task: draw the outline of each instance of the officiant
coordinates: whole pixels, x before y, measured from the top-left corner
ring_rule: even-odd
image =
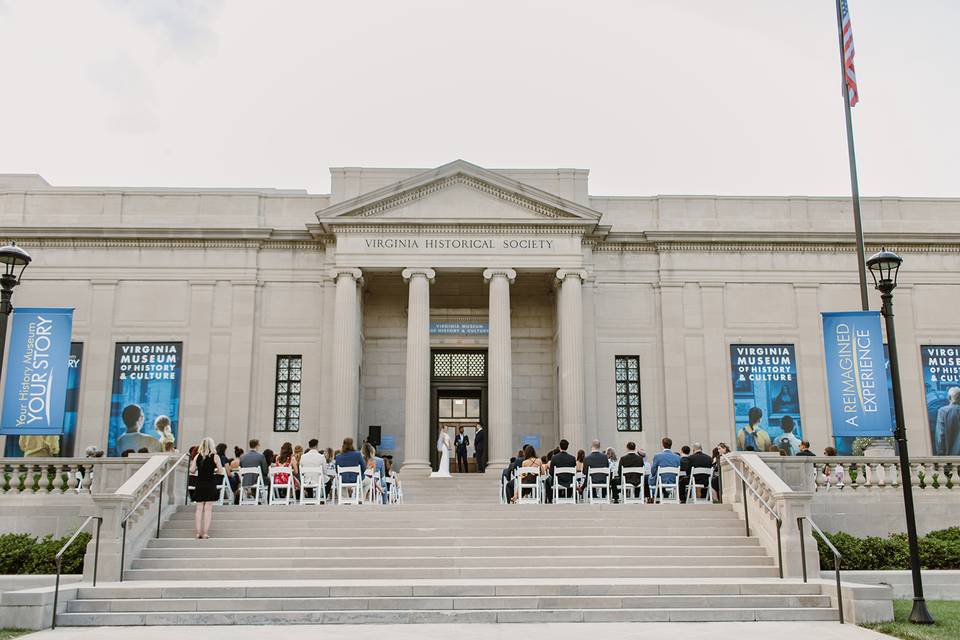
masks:
[[[468,473],[468,467],[467,458],[468,448],[470,441],[469,437],[464,432],[464,427],[459,425],[455,438],[455,448],[458,473]]]

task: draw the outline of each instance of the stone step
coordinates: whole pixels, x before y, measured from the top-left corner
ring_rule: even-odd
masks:
[[[424,569],[433,568],[509,567],[517,563],[516,556],[465,557],[438,557],[431,555],[404,556],[396,554],[371,561],[369,556],[338,554],[334,556],[320,555],[305,557],[276,557],[242,556],[207,558],[141,558],[132,560],[131,569],[194,569],[204,571],[208,569],[228,569],[241,566],[247,568],[270,568],[281,569],[314,566],[331,569],[340,568],[355,568],[368,563],[372,571],[381,572],[385,569],[398,568]],[[646,568],[666,566],[674,567],[725,566],[773,566],[773,559],[765,555],[690,555],[672,556],[661,554],[656,556],[640,555],[598,556],[592,555],[564,556],[562,562],[565,567],[600,568],[640,565]],[[549,555],[525,555],[522,560],[527,564],[542,565],[550,564],[556,557]]]
[[[606,609],[570,609],[458,610],[454,609],[432,610],[375,610],[287,611],[283,610],[218,612],[202,611],[190,612],[120,613],[108,612],[86,613],[65,613],[58,615],[58,626],[210,625],[346,624],[477,623],[637,622],[794,621],[820,621],[837,620],[837,611],[830,608],[768,608],[746,607],[742,608]]]
[[[342,597],[312,598],[300,597],[294,592],[289,597],[271,598],[219,598],[215,597],[175,599],[80,599],[68,602],[66,611],[74,613],[115,612],[178,612],[199,611],[222,612],[245,611],[384,610],[460,610],[621,609],[730,608],[830,608],[830,597],[825,595],[771,596],[714,595],[710,596],[505,596],[403,597]]]
[[[386,528],[402,537],[427,536],[501,536],[518,535],[525,532],[533,535],[537,531],[531,528],[529,523],[510,527],[486,526],[465,527],[455,526],[433,527],[361,527],[353,528],[346,526],[284,526],[268,523],[246,523],[236,526],[214,521],[209,533],[212,538],[265,538],[314,538],[332,535],[339,537],[354,538],[380,537]],[[556,533],[571,536],[609,536],[613,535],[662,536],[689,535],[692,529],[685,527],[638,526],[601,524],[594,526],[570,527],[554,527]],[[193,527],[187,527],[185,523],[174,523],[161,530],[161,537],[167,538],[171,537],[184,538],[194,535]],[[739,523],[711,525],[711,533],[718,535],[735,535],[745,530]]]
[[[296,567],[283,569],[284,579],[356,579],[366,572],[387,579],[424,579],[431,578],[454,579],[502,578],[549,577],[560,577],[572,580],[581,579],[586,572],[583,567],[548,566],[538,565],[534,566],[472,567],[392,567],[362,568],[374,566],[368,559],[350,568]],[[605,567],[604,574],[611,577],[705,578],[714,577],[776,577],[779,573],[775,566],[747,565],[723,566],[700,565],[692,566],[651,566],[645,561],[636,565]],[[267,580],[276,578],[278,572],[275,566],[267,568],[245,568],[241,562],[230,568],[207,568],[202,570],[202,578],[208,580]],[[195,580],[201,572],[192,567],[184,569],[163,568],[149,569],[130,569],[124,573],[125,580]]]
[[[702,514],[734,513],[731,506],[727,504],[565,504],[538,504],[504,505],[498,503],[494,494],[492,502],[475,504],[464,502],[454,506],[427,503],[419,504],[383,505],[369,504],[360,506],[331,504],[323,505],[214,505],[214,514],[231,513],[235,514],[260,512],[279,513],[338,513],[349,514],[355,512],[365,514],[374,509],[379,514],[421,514],[441,511],[447,513],[451,511],[465,515],[491,512],[509,514],[511,518],[527,511],[540,511],[567,516],[579,514],[589,514],[606,513],[622,515],[631,514],[688,514],[694,512]],[[177,512],[191,514],[195,511],[195,505],[179,505]]]
[[[584,544],[563,546],[553,544],[536,547],[535,552],[540,555],[554,557],[580,556],[650,557],[688,555],[700,557],[733,554],[740,556],[765,556],[765,550],[758,546],[729,545],[725,546],[716,545],[713,540],[708,540],[709,545],[692,547],[676,546],[652,546],[616,545],[594,546]],[[301,558],[329,559],[330,547],[283,546],[255,546],[233,547],[216,545],[216,540],[210,539],[189,547],[147,547],[141,554],[141,558]],[[531,552],[530,547],[498,546],[398,546],[364,547],[335,547],[337,554],[346,557],[378,558],[393,555],[408,557],[427,553],[438,558],[492,558],[528,556]]]
[[[608,546],[656,547],[682,547],[719,546],[739,548],[746,547],[759,547],[759,541],[756,537],[734,536],[675,536],[667,537],[658,535],[644,536],[634,535],[572,536],[529,536],[523,535],[501,536],[437,536],[433,535],[401,536],[340,537],[326,536],[291,538],[225,537],[197,540],[191,531],[189,535],[178,537],[164,537],[148,540],[148,548],[245,548],[250,547],[265,548],[269,547],[340,548],[368,548],[386,551],[395,546],[411,548],[470,547],[482,547],[486,546],[505,548],[543,547],[558,545],[578,546],[587,545],[597,550]]]
[[[82,586],[78,588],[78,597],[82,599],[184,599],[213,597],[222,598],[282,598],[295,594],[299,597],[386,597],[532,596],[666,595],[702,596],[719,595],[764,596],[777,595],[786,596],[819,595],[822,591],[820,584],[788,580],[763,578],[740,580],[726,578],[661,580],[653,578],[584,578],[570,583],[561,579],[538,578],[534,582],[529,577],[515,580],[503,579],[439,580],[434,579],[395,581],[380,579],[326,580],[286,580],[217,582],[214,586],[205,581],[126,582],[101,583],[96,587]]]
[[[456,523],[463,526],[490,525],[502,526],[513,523],[524,523],[526,514],[499,512],[491,512],[480,514],[466,514],[455,512],[401,513],[338,509],[288,512],[280,507],[268,512],[215,512],[213,523],[257,523],[259,519],[266,519],[270,523],[322,523],[326,526],[368,524],[375,519],[391,526],[417,526]],[[661,526],[711,526],[715,524],[740,524],[739,518],[733,512],[697,513],[643,513],[633,510],[618,514],[596,514],[571,512],[556,518],[558,524],[564,526],[588,526],[599,521],[618,524],[631,525],[655,523]],[[192,524],[195,518],[193,511],[176,513],[169,521],[171,526],[182,523]]]

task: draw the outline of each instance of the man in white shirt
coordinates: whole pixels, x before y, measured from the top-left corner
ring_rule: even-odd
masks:
[[[311,439],[308,443],[308,450],[302,454],[299,464],[299,468],[302,475],[305,469],[310,470],[321,469],[319,480],[320,485],[324,485],[326,481],[323,471],[326,465],[326,458],[318,449],[318,439]]]

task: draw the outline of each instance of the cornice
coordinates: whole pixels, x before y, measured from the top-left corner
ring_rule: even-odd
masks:
[[[433,220],[415,221],[383,221],[373,225],[347,219],[329,223],[330,230],[338,234],[359,233],[368,234],[372,232],[400,234],[448,234],[459,233],[472,235],[481,234],[489,235],[494,234],[512,235],[523,234],[554,235],[584,235],[592,225],[586,224],[578,220],[569,220],[565,223],[539,224],[534,221],[513,224],[502,222],[492,224],[472,223],[439,223]]]
[[[269,229],[204,229],[151,227],[147,228],[91,228],[75,227],[53,228],[24,228],[12,229],[10,234],[21,246],[37,248],[155,248],[189,249],[198,248],[225,249],[288,249],[322,251],[326,243],[325,238],[314,238],[308,231],[273,231]]]

